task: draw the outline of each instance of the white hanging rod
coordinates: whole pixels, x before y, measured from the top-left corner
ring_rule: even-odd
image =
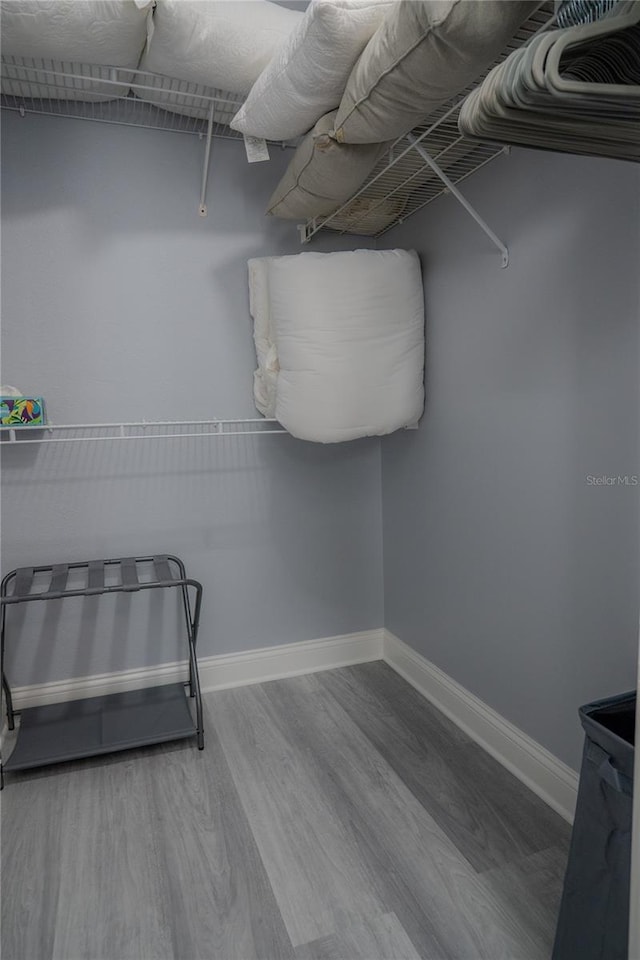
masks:
[[[181,439],[206,437],[271,435],[287,433],[276,420],[263,418],[223,420],[222,419],[175,421],[149,421],[110,423],[78,424],[45,424],[41,426],[22,426],[0,425],[0,435],[6,435],[3,444],[15,445],[53,443],[89,442],[123,440]],[[159,427],[213,427],[213,430],[201,431],[162,433],[129,433],[125,431],[144,431]],[[63,431],[77,431],[106,430],[111,432],[105,435],[73,437],[66,436],[48,437],[42,434]],[[245,425],[259,425],[267,425],[266,429],[248,429],[230,430],[224,428]],[[38,432],[39,436],[25,436],[33,432]]]

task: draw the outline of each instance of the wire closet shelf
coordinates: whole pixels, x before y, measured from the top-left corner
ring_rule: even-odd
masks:
[[[276,420],[262,417],[250,419],[226,419],[167,421],[149,421],[85,424],[45,424],[41,426],[22,426],[0,425],[0,446],[18,446],[38,444],[82,443],[106,441],[123,441],[166,440],[271,435],[288,433]]]
[[[245,99],[240,95],[153,73],[127,68],[76,62],[2,55],[0,65],[1,91],[0,104],[5,109],[19,112],[23,116],[30,113],[127,125],[202,136],[207,134],[211,120],[211,136],[230,139],[242,139],[242,135],[230,128],[229,123]]]
[[[17,112],[24,117],[31,114],[86,120],[196,135],[204,142],[204,150],[200,197],[198,211],[201,217],[207,216],[206,194],[212,138],[239,140],[243,136],[228,125],[242,104],[244,97],[227,91],[136,69],[36,58],[3,55],[0,59],[0,105],[3,109]]]
[[[493,143],[480,143],[464,138],[458,130],[458,115],[464,99],[484,78],[495,65],[503,60],[514,50],[526,44],[534,35],[550,26],[554,19],[554,4],[546,1],[521,27],[498,58],[467,88],[432,114],[427,122],[395,140],[385,152],[361,188],[330,215],[311,219],[300,227],[301,240],[304,244],[325,227],[343,233],[363,234],[378,237],[402,222],[445,193],[452,192],[452,188],[510,149]]]

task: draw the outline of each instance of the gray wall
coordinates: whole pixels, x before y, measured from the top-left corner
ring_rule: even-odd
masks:
[[[511,248],[512,264],[505,272],[486,238],[449,197],[386,236],[379,246],[414,246],[423,254],[428,325],[427,412],[420,429],[383,440],[385,604],[383,608],[379,441],[322,447],[283,437],[35,447],[3,451],[3,569],[38,561],[173,550],[206,585],[201,651],[207,655],[380,626],[384,620],[390,629],[566,761],[577,765],[581,736],[574,713],[579,703],[633,686],[636,649],[638,488],[589,486],[585,475],[638,474],[638,343],[639,171],[629,164],[516,151],[471,179],[465,189]],[[190,137],[53,119],[7,116],[3,128],[2,380],[44,395],[56,422],[253,415],[250,379],[254,363],[244,264],[249,256],[298,251],[294,226],[264,218],[261,209],[289,155],[278,150],[269,164],[247,166],[241,144],[214,142],[208,219],[196,216],[203,145]],[[15,683],[32,683],[137,666],[179,657],[173,636],[178,613],[169,597],[73,601],[12,612],[22,654],[11,663]],[[367,244],[328,236],[314,250]]]
[[[581,703],[635,686],[638,604],[638,486],[589,486],[586,475],[640,475],[638,452],[638,264],[640,260],[640,170],[631,164],[515,150],[511,158],[501,158],[464,185],[467,194],[511,249],[511,265],[504,271],[490,243],[452,198],[443,198],[383,238],[386,246],[414,246],[423,256],[427,323],[426,412],[419,431],[399,434],[382,441],[385,591],[385,623],[389,629],[565,761],[578,766],[581,735],[575,711]]]
[[[203,145],[193,137],[68,120],[4,117],[2,196],[2,381],[45,397],[50,418],[57,423],[257,416],[252,403],[253,344],[248,311],[246,261],[250,256],[300,252],[295,226],[263,217],[264,205],[291,153],[276,149],[271,163],[247,165],[242,143],[214,141],[206,220],[197,216]],[[324,447],[275,436],[254,439],[188,440],[30,447],[3,451],[2,569],[41,562],[172,551],[206,587],[200,646],[203,656],[377,627],[383,623],[379,441]],[[22,654],[10,660],[12,682],[34,683],[171,660],[180,655],[173,638],[177,615],[171,598],[146,596],[56,602],[12,612]],[[330,237],[314,249],[350,248],[352,241]]]

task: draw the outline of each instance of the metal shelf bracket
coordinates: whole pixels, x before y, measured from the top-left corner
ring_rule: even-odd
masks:
[[[213,128],[214,103],[212,102],[209,108],[203,166],[199,211],[200,217],[206,217],[208,213],[206,202],[207,187]]]
[[[317,227],[317,218],[313,218],[311,221],[303,223],[297,225],[297,229],[299,233],[300,243],[304,244],[308,243],[318,228]]]
[[[453,195],[481,228],[500,252],[502,269],[509,265],[509,252],[506,246],[495,233],[439,166],[413,134],[409,133],[407,138],[415,150],[440,179],[444,183],[446,190]]]

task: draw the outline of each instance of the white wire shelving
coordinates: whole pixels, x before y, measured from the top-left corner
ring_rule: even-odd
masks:
[[[430,115],[428,121],[408,134],[395,140],[385,152],[361,188],[330,215],[311,219],[300,227],[301,243],[307,243],[319,230],[328,229],[340,232],[379,237],[445,193],[452,193],[466,208],[500,251],[503,266],[508,265],[508,252],[504,245],[455,187],[508,149],[501,145],[481,143],[464,138],[458,130],[458,115],[464,99],[484,78],[495,64],[503,60],[514,50],[524,45],[536,34],[550,25],[554,16],[554,4],[546,1],[522,26],[506,47],[499,58],[467,88]]]
[[[161,75],[129,68],[3,55],[0,61],[0,104],[3,109],[17,112],[24,117],[31,114],[79,119],[195,135],[204,141],[203,167],[200,200],[198,210],[201,216],[207,216],[206,195],[210,151],[213,138],[241,140],[243,135],[231,129],[229,123],[245,99],[241,95]]]
[[[214,419],[209,420],[151,421],[81,424],[8,425],[0,425],[0,447],[46,444],[183,439],[271,435],[288,433],[276,420],[264,418],[242,419]]]
[[[33,114],[81,119],[197,135],[205,142],[198,214],[207,216],[206,192],[212,139],[242,139],[242,135],[228,125],[244,100],[243,96],[169,77],[129,68],[3,55],[0,64],[0,106],[24,115]],[[331,215],[312,219],[300,227],[302,243],[308,242],[319,230],[330,229],[343,233],[378,236],[402,222],[503,153],[504,146],[467,140],[458,133],[458,113],[465,96],[486,76],[487,70],[468,88],[429,117],[429,121],[406,136],[398,138],[383,155],[364,185]],[[554,10],[552,0],[548,0],[522,26],[496,63],[551,23]],[[475,219],[495,242],[495,237],[478,214]],[[503,243],[499,243],[504,266],[508,258]]]
[[[6,109],[29,113],[85,119],[108,123],[124,124],[189,134],[206,135],[209,118],[213,112],[212,136],[237,139],[243,136],[229,127],[229,122],[240,107],[244,98],[240,95],[153,73],[127,68],[67,61],[13,56],[3,54],[1,58],[1,104]]]

